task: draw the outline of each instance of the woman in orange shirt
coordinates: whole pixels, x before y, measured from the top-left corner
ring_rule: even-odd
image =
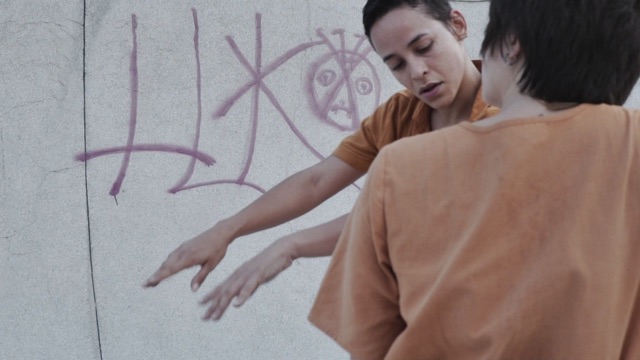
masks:
[[[467,35],[467,24],[462,14],[451,8],[447,0],[396,1],[380,0],[369,0],[362,11],[365,33],[374,47],[377,41],[392,41],[398,45],[378,54],[397,80],[407,89],[395,95],[362,122],[361,128],[343,141],[332,155],[319,163],[284,180],[238,213],[220,222],[177,248],[147,281],[144,286],[155,286],[164,279],[184,269],[200,264],[201,270],[192,278],[191,287],[195,291],[225,255],[228,245],[238,237],[276,226],[306,213],[365,174],[374,158],[382,147],[400,138],[435,130],[467,120],[481,119],[496,113],[497,109],[486,105],[480,97],[481,77],[478,63],[474,64],[465,52],[462,41]],[[236,306],[241,305],[262,283],[267,282],[290,265],[294,259],[301,257],[329,256],[332,252],[346,220],[346,215],[329,222],[279,239],[261,253],[240,267],[233,275],[205,297],[203,303],[210,305],[204,319],[219,319],[233,298],[237,297]],[[376,38],[370,32],[374,25],[385,27]]]

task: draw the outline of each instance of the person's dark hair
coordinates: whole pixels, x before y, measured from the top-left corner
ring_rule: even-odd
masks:
[[[451,19],[451,13],[452,9],[448,0],[368,0],[363,9],[363,23],[366,37],[370,39],[370,31],[375,22],[391,11],[402,6],[406,6],[414,8],[418,8],[428,15],[448,26],[448,23]]]
[[[548,102],[604,103],[621,105],[625,102],[640,74],[640,0],[491,0],[489,19],[481,49],[481,54],[503,51],[503,46],[511,39],[518,39],[524,56],[523,70],[518,84],[521,92]]]

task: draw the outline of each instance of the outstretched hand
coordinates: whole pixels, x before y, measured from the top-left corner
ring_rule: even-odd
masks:
[[[291,250],[287,245],[284,238],[275,242],[253,258],[246,262],[229,277],[201,300],[200,305],[209,306],[202,320],[207,320],[211,319],[216,320],[220,319],[234,297],[237,298],[233,305],[238,308],[252,295],[259,286],[271,280],[281,272],[287,268],[292,264],[294,257]]]
[[[216,267],[226,254],[227,248],[233,238],[222,234],[223,233],[214,227],[185,242],[171,253],[156,272],[144,283],[143,287],[154,287],[167,278],[185,269],[195,266],[200,265],[201,269],[194,277],[191,282],[191,288],[194,292],[199,288],[206,278],[209,273]]]

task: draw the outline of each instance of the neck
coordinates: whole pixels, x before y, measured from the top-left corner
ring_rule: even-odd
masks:
[[[486,126],[509,120],[520,118],[530,118],[555,114],[574,107],[579,104],[575,103],[549,103],[524,94],[520,93],[516,85],[514,84],[503,100],[500,113],[495,116],[488,119],[477,122],[480,125]]]
[[[439,109],[434,109],[432,117],[432,130],[435,130],[469,120],[476,97],[481,85],[481,74],[472,62],[468,58],[460,86],[455,98],[451,105],[445,108]]]

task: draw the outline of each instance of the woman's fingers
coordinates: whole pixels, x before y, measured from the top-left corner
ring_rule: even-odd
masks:
[[[262,284],[257,277],[253,277],[245,283],[237,297],[234,303],[234,307],[240,307],[245,303],[247,299],[251,297],[255,291]]]
[[[203,320],[219,320],[222,316],[233,298],[239,293],[243,283],[242,279],[234,278],[232,274],[232,277],[228,279],[211,292],[211,293],[201,300],[200,304],[202,305],[209,306],[203,317]]]

